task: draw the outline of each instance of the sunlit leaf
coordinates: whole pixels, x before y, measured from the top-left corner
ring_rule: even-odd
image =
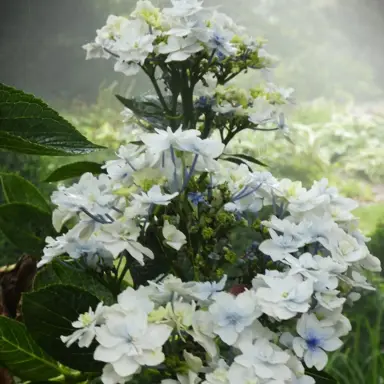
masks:
[[[63,156],[85,154],[104,148],[90,142],[81,134],[68,122],[41,100],[31,95],[0,83],[0,149],[29,154],[57,156]]]

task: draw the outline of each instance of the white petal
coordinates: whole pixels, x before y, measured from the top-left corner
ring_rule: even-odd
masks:
[[[121,358],[122,354],[122,352],[117,349],[108,348],[102,347],[104,346],[99,345],[96,349],[94,353],[94,359],[98,361],[109,362],[114,362]]]
[[[160,364],[164,361],[165,357],[165,356],[162,351],[161,348],[157,348],[154,350],[143,351],[143,352],[140,356],[136,356],[135,359],[140,365],[155,366],[159,365]]]
[[[325,367],[327,363],[328,359],[327,355],[322,349],[318,348],[314,349],[316,350],[307,350],[304,355],[304,361],[308,368],[313,368],[311,367],[315,366],[317,370],[323,370]]]
[[[140,369],[140,364],[135,361],[133,357],[129,357],[125,355],[118,360],[112,363],[113,367],[117,374],[123,377],[131,375],[135,373]]]
[[[343,344],[343,342],[338,338],[331,338],[333,339],[324,340],[320,347],[326,351],[334,351],[340,348]]]

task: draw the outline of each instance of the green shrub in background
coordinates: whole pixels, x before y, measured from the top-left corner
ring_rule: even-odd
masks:
[[[249,131],[242,132],[238,139],[234,140],[230,149],[234,154],[241,146],[248,155],[255,155],[264,162],[267,158],[270,171],[280,177],[293,178],[302,181],[305,186],[311,185],[312,180],[326,177],[341,190],[344,195],[364,201],[373,201],[372,185],[384,182],[384,150],[380,143],[384,142],[384,120],[381,116],[367,113],[360,111],[352,104],[345,106],[319,99],[315,102],[296,107],[294,111],[290,114],[288,124],[290,128],[289,136],[291,144],[287,143],[282,134],[261,135],[257,132]]]
[[[384,259],[384,216],[382,220],[382,221],[379,222],[375,230],[371,235],[371,240],[368,244],[370,250],[372,254],[375,254],[383,263]]]

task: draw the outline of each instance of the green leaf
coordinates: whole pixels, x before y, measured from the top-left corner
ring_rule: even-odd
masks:
[[[0,173],[0,180],[5,201],[8,203],[24,203],[32,205],[50,213],[51,211],[50,207],[46,200],[35,186],[27,180],[20,176],[16,174]]]
[[[123,105],[131,110],[139,120],[144,120],[152,126],[156,128],[161,128],[163,129],[169,125],[171,120],[174,121],[181,120],[183,111],[182,108],[181,103],[177,104],[176,112],[176,116],[167,116],[162,105],[158,99],[149,99],[145,97],[137,98],[125,98],[116,94],[117,98]],[[172,96],[164,97],[166,103],[170,106],[172,102]]]
[[[248,168],[250,172],[253,172],[252,168],[250,167],[248,163],[243,160],[239,158],[233,157],[223,157],[222,160],[228,161],[234,163],[238,165],[245,164]]]
[[[55,234],[52,225],[51,215],[47,212],[39,208],[29,204],[19,203],[12,203],[10,204],[5,204],[0,206],[0,229],[10,242],[14,244],[17,248],[34,256],[40,256],[45,244],[45,237]]]
[[[338,384],[338,381],[328,373],[323,371],[317,371],[317,370],[313,368],[311,369],[307,369],[305,373],[309,376],[313,377],[315,379],[316,383],[317,384]]]
[[[0,149],[29,154],[56,156],[78,155],[92,152],[104,148],[90,142],[82,135],[68,122],[41,100],[31,95],[0,83]]]
[[[237,158],[239,158],[246,161],[259,165],[265,167],[267,167],[267,165],[259,160],[258,160],[253,157],[249,155],[241,154],[231,154],[230,156]]]
[[[46,182],[55,182],[63,180],[71,179],[72,178],[79,177],[85,173],[89,172],[95,175],[105,172],[101,167],[102,165],[94,162],[84,161],[82,162],[77,162],[65,165],[57,169],[51,173],[45,181]]]
[[[52,285],[40,290],[29,293],[23,294],[22,303],[22,307],[23,319],[28,330],[34,339],[47,353],[60,362],[70,368],[86,372],[100,372],[104,364],[93,360],[93,354],[97,344],[95,341],[89,348],[79,348],[76,343],[67,348],[65,344],[61,341],[60,336],[68,336],[76,330],[72,327],[72,322],[76,321],[80,314],[88,312],[89,308],[95,309],[99,302],[97,298],[88,292],[76,287],[65,285]]]
[[[43,351],[36,343],[28,332],[24,324],[12,319],[6,317],[0,316],[0,364],[5,366],[14,375],[24,380],[32,380],[36,381],[47,380],[61,375],[59,368],[54,360]]]
[[[60,261],[55,260],[49,264],[48,264],[41,269],[36,276],[34,282],[34,290],[38,290],[48,286],[57,284],[74,286],[86,290],[108,305],[112,305],[115,301],[113,296],[109,289],[102,283],[96,273],[94,273],[90,270],[82,270],[76,269],[72,266]]]

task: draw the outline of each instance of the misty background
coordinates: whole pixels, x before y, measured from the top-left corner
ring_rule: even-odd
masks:
[[[277,56],[281,61],[276,73],[276,81],[287,87],[295,87],[297,101],[306,101],[321,97],[342,101],[350,97],[360,102],[380,101],[384,88],[384,49],[381,49],[384,29],[384,0],[248,0],[228,1],[206,0],[207,5],[220,7],[237,21],[247,27],[252,35],[266,37],[269,41],[269,52]],[[96,29],[101,27],[109,14],[128,14],[134,8],[135,0],[2,0],[0,16],[0,81],[24,90],[54,103],[69,103],[75,98],[93,103],[97,98],[99,88],[117,81],[121,90],[130,85],[122,74],[115,74],[110,62],[103,60],[85,61],[85,52],[81,49],[82,45],[94,39]],[[144,80],[138,79],[133,92],[139,94],[148,88]]]

